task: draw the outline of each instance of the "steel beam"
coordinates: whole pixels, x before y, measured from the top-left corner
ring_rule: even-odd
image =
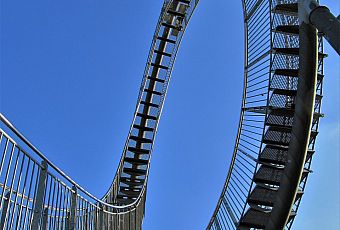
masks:
[[[266,227],[266,230],[274,230],[283,229],[287,223],[291,211],[293,206],[303,170],[308,148],[313,118],[317,76],[318,44],[317,35],[317,31],[312,25],[303,22],[300,26],[299,74],[296,102],[291,140],[289,146],[287,158],[276,200]]]
[[[314,0],[299,0],[299,16],[300,22],[310,23],[318,29],[318,31],[322,33],[326,39],[340,56],[340,15],[337,17],[334,16],[326,6],[321,6]]]

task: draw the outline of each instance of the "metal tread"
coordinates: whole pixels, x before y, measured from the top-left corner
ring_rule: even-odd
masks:
[[[147,78],[152,81],[156,81],[162,83],[166,82],[165,81],[165,80],[159,78],[148,76]]]
[[[278,75],[294,77],[299,77],[298,69],[276,69],[272,72],[277,75]],[[317,76],[318,80],[322,80],[324,76],[323,74],[318,73]]]
[[[146,138],[142,137],[134,136],[130,136],[129,140],[130,139],[138,142],[147,143],[151,143],[154,141],[151,139]]]
[[[141,125],[134,124],[133,127],[134,128],[135,128],[142,131],[149,131],[153,132],[154,130],[154,128],[149,127],[145,126],[141,126]]]
[[[132,147],[128,147],[127,150],[136,154],[149,154],[150,152],[150,150],[138,148]]]
[[[255,186],[255,187],[248,198],[247,201],[249,204],[261,205],[266,206],[273,207],[276,200],[278,189],[268,189],[261,186]],[[297,193],[295,201],[301,198],[304,192],[303,192],[300,188]]]
[[[121,186],[120,185],[119,192],[125,194],[123,195],[128,195],[133,197],[137,197],[141,191],[141,188],[135,188],[131,187],[133,188],[129,187]]]
[[[170,14],[174,16],[185,17],[185,14],[177,11],[171,10],[170,9],[166,12],[169,14]]]
[[[299,56],[299,48],[285,48],[273,47],[273,51],[276,53],[279,53],[284,55],[288,55]],[[323,58],[327,57],[327,54],[319,52],[318,54],[318,58]]]
[[[273,145],[267,144],[264,149],[263,149],[259,155],[258,159],[260,163],[268,163],[272,164],[285,165],[288,151],[288,146],[283,146]],[[307,161],[308,161],[315,151],[310,149],[307,152],[306,162]]]
[[[281,178],[283,174],[284,170],[284,167],[279,168],[273,167],[266,165],[261,165],[257,172],[255,173],[254,178],[254,182],[257,183],[263,183],[272,185],[279,186],[281,182]],[[303,171],[301,180],[302,180],[308,175],[309,171],[304,169]]]
[[[273,8],[273,12],[275,13],[279,13],[290,14],[297,15],[298,11],[298,3],[288,3],[284,4],[278,4]]]
[[[124,160],[124,162],[126,162],[136,165],[146,165],[148,164],[148,160],[141,159],[135,158],[125,157]]]
[[[253,208],[249,208],[241,219],[240,222],[239,226],[242,227],[255,228],[259,229],[263,229],[265,228],[267,223],[270,216],[270,212],[265,212],[257,210]],[[290,214],[289,219],[289,221],[296,216],[296,213],[292,211]]]
[[[155,116],[150,115],[141,113],[137,113],[136,115],[142,118],[147,119],[153,120],[157,120],[157,117]]]
[[[123,172],[128,174],[131,175],[138,176],[142,176],[146,174],[146,170],[142,169],[129,168],[125,167],[123,168]]]
[[[140,179],[127,177],[120,177],[120,182],[130,186],[140,186],[144,184],[144,179]]]
[[[141,100],[140,104],[147,106],[158,108],[159,108],[159,105],[154,103],[142,101]]]
[[[299,25],[278,25],[274,30],[274,32],[286,34],[297,35],[299,35]]]
[[[155,90],[145,89],[142,91],[156,95],[160,96],[164,93]]]
[[[165,37],[158,36],[157,39],[159,40],[173,44],[177,43],[176,42],[176,40],[169,39]]]

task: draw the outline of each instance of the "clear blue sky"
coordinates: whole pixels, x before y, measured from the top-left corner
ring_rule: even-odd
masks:
[[[106,191],[115,173],[132,118],[145,63],[162,1],[71,0],[1,0],[1,111],[51,160],[80,184],[99,197]],[[243,30],[241,1],[211,0],[201,0],[184,37],[175,68],[158,133],[152,159],[144,226],[145,230],[204,229],[214,209],[226,176],[235,139],[241,101],[243,66]],[[323,108],[326,117],[322,119],[313,164],[313,170],[293,229],[339,229],[340,224],[339,197],[340,191],[339,152],[340,129],[339,94],[340,85],[339,57],[326,43],[326,51],[330,55],[325,61],[325,80]],[[328,0],[322,2],[332,8],[334,13],[339,14],[339,2]]]

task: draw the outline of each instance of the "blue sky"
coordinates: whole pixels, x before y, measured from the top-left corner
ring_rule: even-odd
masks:
[[[161,6],[163,1],[149,1],[41,0],[26,1],[22,0],[2,0],[1,5],[1,110],[46,156],[89,191],[100,197],[110,185],[120,158],[133,114],[146,59]],[[237,128],[241,101],[243,66],[243,30],[241,1],[201,0],[186,33],[178,56],[158,132],[151,165],[144,229],[204,229],[214,209],[228,170]],[[313,166],[314,173],[310,177],[297,218],[293,229],[338,229],[340,216],[339,199],[340,189],[339,152],[340,129],[339,56],[326,44],[325,49],[329,56],[325,61],[325,79],[323,109],[325,116],[321,122]],[[322,2],[329,6],[335,14],[339,14],[339,2],[328,0]]]

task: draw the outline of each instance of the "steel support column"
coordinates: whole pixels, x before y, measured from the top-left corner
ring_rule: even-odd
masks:
[[[335,17],[326,6],[319,6],[312,11],[309,17],[310,22],[323,34],[326,39],[335,50],[340,56],[340,19]]]
[[[340,14],[337,18],[331,13],[328,7],[324,6],[320,6],[319,3],[314,0],[299,0],[299,15],[300,21],[303,21],[308,24],[310,23],[315,26],[317,30],[323,34],[326,39],[340,56]]]
[[[294,121],[292,129],[292,135],[288,150],[288,154],[283,175],[281,181],[274,207],[273,207],[266,229],[269,230],[273,230],[284,229],[289,217],[296,195],[299,185],[301,176],[303,171],[309,143],[314,110],[315,94],[316,89],[317,69],[318,52],[317,31],[312,25],[301,22],[299,33],[300,39],[299,62],[299,75],[297,92],[294,117]]]

